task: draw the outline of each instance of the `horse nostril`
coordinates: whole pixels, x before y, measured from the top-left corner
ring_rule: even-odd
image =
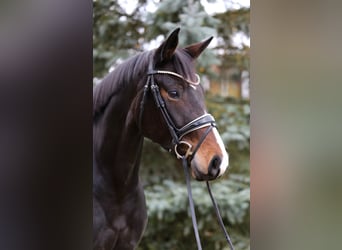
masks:
[[[221,159],[219,156],[215,155],[210,162],[208,170],[208,175],[216,177],[219,173],[220,169]]]

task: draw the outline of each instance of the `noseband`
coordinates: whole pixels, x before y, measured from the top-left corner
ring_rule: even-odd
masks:
[[[165,74],[179,78],[191,85],[197,85],[201,82],[199,76],[197,75],[197,81],[193,82],[174,72],[168,71],[154,70],[152,64],[150,62],[147,81],[144,87],[143,96],[140,105],[139,119],[138,124],[140,131],[142,131],[142,117],[148,90],[151,91],[156,105],[160,111],[171,135],[172,139],[172,148],[169,149],[170,153],[173,150],[177,158],[182,160],[184,170],[186,178],[187,188],[192,220],[195,235],[197,244],[198,250],[202,250],[198,229],[194,206],[192,196],[192,194],[188,169],[193,158],[209,133],[216,125],[215,120],[211,114],[204,114],[194,119],[180,128],[177,127],[171,117],[166,107],[165,102],[161,95],[158,84],[155,82],[154,75],[159,74]],[[214,207],[219,223],[231,250],[234,250],[231,240],[225,228],[216,202],[212,194],[209,183],[207,180],[207,188]],[[192,151],[192,145],[188,142],[181,139],[186,135],[192,132],[207,127],[207,128]],[[185,153],[178,152],[180,146],[186,147]]]

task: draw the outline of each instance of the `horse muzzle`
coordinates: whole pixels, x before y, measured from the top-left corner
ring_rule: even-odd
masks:
[[[203,164],[201,160],[197,160],[197,157],[194,158],[190,165],[193,178],[194,178],[199,181],[207,181],[216,179],[223,175],[223,174],[228,166],[228,163],[225,163],[225,156],[214,155],[209,162],[209,163],[203,166]]]
[[[213,128],[202,145],[198,150],[195,155],[192,155],[190,167],[191,165],[192,175],[196,180],[202,181],[213,180],[223,175],[228,167],[229,163],[229,157],[227,152],[225,149],[224,144],[216,128]]]

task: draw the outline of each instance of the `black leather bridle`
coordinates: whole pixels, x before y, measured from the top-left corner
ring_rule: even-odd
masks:
[[[187,158],[192,159],[200,146],[213,127],[217,127],[215,121],[212,115],[208,114],[204,114],[194,119],[180,128],[176,126],[168,111],[166,107],[165,102],[161,95],[158,84],[155,82],[154,75],[159,74],[166,74],[171,76],[180,78],[190,84],[195,85],[199,85],[199,77],[197,76],[198,82],[193,82],[176,73],[169,71],[155,70],[152,68],[152,64],[150,64],[148,74],[147,72],[148,78],[144,88],[143,96],[140,104],[139,123],[140,130],[141,128],[142,118],[144,110],[144,105],[146,100],[147,92],[151,91],[156,105],[159,109],[167,126],[169,131],[172,138],[172,148],[168,149],[171,153],[173,151],[178,159]],[[193,151],[191,151],[192,147],[191,144],[181,139],[185,136],[193,131],[207,127],[208,127],[207,131],[203,135],[199,142]],[[185,153],[179,152],[180,145],[183,149],[181,150],[186,152]]]
[[[154,75],[159,74],[166,74],[171,76],[180,78],[188,83],[192,85],[197,85],[201,82],[197,74],[197,82],[193,82],[174,72],[159,70],[154,70],[151,62],[149,66],[147,82],[145,83],[142,99],[140,105],[140,109],[138,125],[140,130],[142,130],[142,118],[144,110],[144,105],[146,101],[148,91],[151,91],[156,105],[160,111],[171,135],[172,139],[172,148],[169,149],[170,152],[174,152],[177,158],[182,160],[183,168],[185,173],[190,207],[193,226],[197,244],[198,250],[202,250],[201,242],[200,240],[195,212],[190,182],[189,168],[192,160],[207,136],[216,125],[215,120],[212,115],[206,113],[194,119],[180,128],[177,127],[171,117],[166,107],[165,102],[161,95],[158,84],[155,82]],[[231,240],[225,228],[216,202],[212,194],[208,180],[206,183],[209,194],[215,209],[216,214],[220,225],[231,250],[234,250]],[[182,139],[184,136],[192,132],[205,127],[207,128],[192,151],[192,145],[186,141]],[[183,149],[184,153],[179,151],[180,145]]]

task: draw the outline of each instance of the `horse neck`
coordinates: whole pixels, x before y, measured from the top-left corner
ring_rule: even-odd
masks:
[[[131,86],[126,86],[117,94],[112,97],[102,115],[93,123],[94,158],[97,177],[116,190],[131,188],[135,188],[139,182],[139,169],[140,159],[143,141],[143,137],[136,124],[134,117],[134,111],[138,106],[138,99],[136,96],[136,90]]]

